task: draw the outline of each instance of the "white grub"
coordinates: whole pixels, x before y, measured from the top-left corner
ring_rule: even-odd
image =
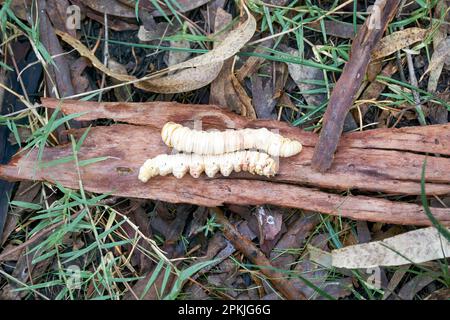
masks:
[[[224,176],[229,176],[233,171],[237,172],[244,171],[254,174],[270,177],[275,175],[278,170],[278,163],[272,158],[268,154],[256,151],[239,151],[218,155],[209,155],[188,154],[182,153],[169,155],[163,154],[157,156],[151,159],[146,160],[140,169],[138,178],[143,182],[147,182],[151,178],[159,175],[164,176],[172,173],[176,178],[181,178],[188,172],[192,177],[197,178],[204,172],[207,176],[212,178],[219,172]]]
[[[297,154],[301,152],[302,146],[299,141],[289,139],[272,132],[265,128],[254,129],[250,128],[237,130],[215,131],[210,132],[195,130],[189,128],[173,122],[167,122],[160,133],[165,144],[181,152],[198,154],[203,155],[219,155],[249,149],[257,149],[275,157],[289,157]]]

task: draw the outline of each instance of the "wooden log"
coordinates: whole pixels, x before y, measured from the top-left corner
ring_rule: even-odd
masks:
[[[79,168],[84,190],[99,193],[110,193],[117,196],[154,199],[176,203],[188,203],[211,207],[220,206],[224,204],[257,205],[268,204],[297,208],[355,219],[400,224],[431,225],[421,206],[414,204],[398,202],[364,196],[343,196],[297,185],[284,183],[277,180],[264,181],[248,179],[251,175],[209,179],[204,176],[198,179],[187,176],[179,180],[172,176],[152,178],[148,183],[141,183],[137,178],[138,170],[146,158],[162,152],[169,152],[168,148],[162,144],[158,129],[152,127],[122,124],[93,127],[89,133],[78,154],[80,161],[98,157],[109,156],[107,160],[90,164]],[[48,167],[37,165],[37,150],[33,150],[29,154],[21,153],[15,156],[9,164],[0,166],[0,177],[12,180],[39,180],[59,183],[66,187],[77,189],[79,185],[78,171],[73,161]],[[65,145],[46,149],[43,154],[42,164],[72,155],[72,145]],[[433,214],[445,224],[450,224],[450,209],[432,208]],[[282,160],[282,174],[286,176],[297,171]],[[83,133],[83,129],[77,129],[72,132],[77,138]],[[428,190],[434,184],[427,184]],[[302,155],[298,155],[301,162]]]
[[[173,121],[192,126],[194,118],[201,122],[203,129],[233,127],[237,128],[250,127],[268,127],[294,139],[301,141],[304,145],[303,151],[297,156],[281,159],[279,174],[272,180],[277,181],[343,191],[351,189],[373,192],[383,192],[389,194],[397,194],[416,195],[420,194],[421,167],[425,157],[419,154],[394,150],[389,150],[389,146],[393,149],[427,152],[432,149],[436,153],[450,154],[449,140],[450,136],[450,126],[444,125],[402,129],[398,130],[374,130],[346,135],[332,168],[327,173],[318,173],[310,167],[314,145],[317,140],[317,135],[291,127],[285,123],[277,121],[249,120],[214,106],[202,105],[186,105],[175,103],[102,103],[74,101],[65,101],[61,106],[64,113],[84,113],[79,119],[86,120],[105,118],[141,125],[145,124],[156,131],[148,134],[147,143],[152,146],[151,152],[143,155],[143,160],[169,151],[162,142],[158,132],[167,121]],[[429,157],[426,177],[427,193],[439,195],[450,193],[450,158]],[[140,127],[128,126],[126,130],[129,136],[140,136]],[[60,104],[55,100],[44,99],[44,106],[54,108]],[[234,174],[233,177],[248,177],[248,175]],[[388,151],[381,149],[387,146]],[[411,144],[405,140],[410,138]],[[365,138],[366,133],[371,138]],[[370,148],[371,145],[380,148]],[[256,179],[263,178],[251,176]]]
[[[84,113],[77,119],[84,120],[92,120],[104,118],[112,119],[116,121],[139,125],[151,126],[160,129],[166,122],[171,121],[192,125],[194,120],[201,121],[204,129],[215,129],[251,127],[255,128],[264,127],[278,131],[282,134],[300,141],[305,146],[314,147],[318,141],[318,135],[290,126],[284,122],[269,120],[250,120],[216,106],[210,105],[202,105],[182,104],[174,102],[156,102],[136,103],[114,102],[96,102],[72,100],[66,100],[62,101],[50,98],[46,98],[42,100],[42,105],[48,108],[60,108],[65,114]],[[398,129],[380,129],[349,133],[344,134],[340,146],[354,148],[396,150],[450,155],[450,124],[443,125],[432,125],[424,127],[406,127]]]

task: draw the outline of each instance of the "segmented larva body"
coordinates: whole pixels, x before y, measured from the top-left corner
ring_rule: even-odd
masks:
[[[238,172],[245,171],[254,174],[263,175],[269,177],[275,175],[278,170],[278,163],[272,158],[268,154],[256,151],[240,151],[218,155],[209,155],[187,154],[182,153],[169,155],[165,154],[158,155],[154,158],[146,160],[140,169],[138,178],[143,182],[147,182],[151,178],[159,175],[164,176],[171,173],[178,178],[182,178],[188,171],[192,177],[198,178],[204,171],[208,177],[214,177],[219,171],[224,176],[229,176],[232,171]]]
[[[215,131],[210,132],[195,130],[189,128],[173,122],[167,122],[160,133],[165,144],[179,151],[204,155],[219,155],[247,149],[256,149],[265,152],[274,157],[289,157],[299,153],[302,149],[302,144],[298,141],[289,139],[272,132],[265,128],[254,129],[250,128],[237,130]]]

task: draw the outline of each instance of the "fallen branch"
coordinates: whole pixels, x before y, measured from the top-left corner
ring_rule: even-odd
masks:
[[[118,196],[154,199],[176,203],[188,203],[211,207],[227,204],[257,205],[270,204],[301,209],[356,219],[399,224],[431,225],[420,205],[365,196],[344,196],[314,189],[318,187],[325,189],[346,191],[354,189],[395,194],[420,194],[420,176],[424,156],[410,151],[382,150],[383,147],[424,152],[431,150],[435,153],[448,154],[450,127],[445,125],[410,128],[399,130],[375,130],[345,135],[332,170],[324,174],[318,173],[311,169],[312,146],[317,140],[317,135],[290,127],[285,123],[274,121],[249,120],[213,106],[187,105],[168,103],[135,104],[130,103],[100,103],[66,101],[61,106],[65,113],[92,111],[81,116],[80,120],[108,118],[140,125],[122,124],[92,127],[78,154],[80,161],[104,156],[109,159],[80,167],[80,173],[85,190],[100,193],[110,193]],[[160,132],[165,122],[174,121],[192,126],[192,119],[202,120],[203,129],[233,127],[237,128],[265,126],[304,143],[304,150],[296,156],[281,159],[279,174],[270,180],[244,173],[210,179],[203,176],[198,179],[187,176],[179,180],[174,177],[156,177],[147,183],[141,183],[137,178],[139,168],[147,159],[170,151],[161,139]],[[79,187],[77,169],[73,162],[60,163],[49,167],[36,167],[37,149],[27,154],[17,154],[8,165],[0,166],[0,176],[12,180],[41,180],[60,183],[64,186],[75,189]],[[429,155],[426,180],[428,194],[450,194],[450,159]],[[73,155],[71,144],[44,150],[42,160],[43,164]],[[443,224],[450,224],[450,209],[433,208],[432,212]],[[85,129],[70,130],[75,137],[80,137]],[[46,106],[59,104],[54,100],[43,100]],[[409,139],[420,143],[409,143]]]
[[[136,161],[143,161],[169,151],[162,141],[159,133],[164,123],[171,121],[192,126],[193,121],[201,125],[203,129],[216,129],[254,127],[266,127],[292,139],[298,140],[305,146],[299,155],[284,159],[280,163],[279,173],[271,181],[284,182],[345,191],[351,189],[392,194],[405,194],[420,195],[421,167],[425,157],[414,152],[429,152],[450,155],[450,125],[429,126],[422,128],[412,127],[394,130],[390,129],[373,130],[344,135],[343,141],[333,166],[327,173],[321,174],[311,168],[313,148],[317,141],[317,135],[288,126],[285,122],[260,120],[251,120],[226,111],[221,108],[207,105],[188,105],[164,102],[150,103],[102,103],[75,101],[65,101],[62,105],[55,99],[44,99],[43,104],[47,107],[54,108],[60,105],[65,114],[84,113],[78,120],[92,120],[106,118],[128,123],[149,126],[146,136],[140,127],[122,125],[121,130],[126,130],[126,135],[121,135],[115,130],[109,134],[117,135],[117,143],[121,142],[121,148],[128,148],[129,141],[127,136],[132,137],[144,145],[152,145],[151,150]],[[428,193],[437,195],[450,193],[450,171],[446,169],[450,166],[450,158],[429,157],[429,167],[426,178]],[[241,173],[232,177],[243,177]],[[104,128],[104,134],[111,130]],[[105,151],[106,154],[116,151]],[[396,150],[407,151],[413,152],[400,152]]]
[[[106,118],[137,125],[143,125],[161,129],[163,124],[170,121],[191,124],[195,121],[200,121],[204,129],[216,129],[254,127],[252,128],[265,127],[279,132],[284,136],[297,139],[305,146],[314,147],[318,141],[318,136],[313,133],[300,130],[283,122],[272,120],[252,120],[212,105],[202,105],[184,104],[173,102],[153,102],[137,103],[115,102],[99,102],[72,100],[66,100],[62,101],[50,98],[42,98],[42,106],[54,109],[59,107],[66,114],[85,113],[76,119],[87,121]],[[450,155],[450,124],[443,125],[431,125],[424,127],[412,127],[381,129],[343,134],[341,146],[350,148],[395,150]]]
[[[323,119],[323,124],[318,143],[315,148],[312,163],[312,168],[320,172],[324,172],[330,168],[332,163],[334,154],[338,146],[339,140],[342,133],[345,117],[350,109],[366,73],[370,60],[372,50],[381,38],[389,22],[394,16],[400,0],[377,0],[374,5],[374,11],[361,28],[353,41],[349,60],[346,64],[340,77],[336,84],[329,101],[328,106]]]

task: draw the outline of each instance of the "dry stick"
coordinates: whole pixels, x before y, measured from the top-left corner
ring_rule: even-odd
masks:
[[[420,97],[419,93],[415,90],[413,88],[412,92],[414,99],[415,105],[415,109],[418,115],[419,124],[423,126],[426,125],[426,121],[423,114],[423,109],[420,101]],[[415,87],[418,87],[418,82],[416,77],[414,68],[411,54],[408,52],[406,52],[406,56],[407,60],[409,76],[410,80],[410,84]]]
[[[361,28],[354,40],[352,46],[350,59],[345,66],[341,75],[333,91],[326,111],[323,120],[323,126],[318,143],[315,148],[312,160],[312,167],[316,170],[323,172],[330,168],[333,160],[334,152],[336,151],[343,128],[345,117],[351,106],[360,87],[368,67],[372,50],[381,38],[389,22],[393,17],[401,0],[377,0],[374,6],[374,11]]]
[[[211,209],[215,214],[217,220],[222,226],[223,232],[225,236],[233,245],[236,249],[240,251],[253,263],[261,267],[261,271],[272,283],[276,289],[280,291],[285,298],[291,300],[305,300],[306,296],[291,284],[293,283],[286,279],[286,275],[276,271],[264,254],[255,246],[253,242],[242,236],[238,230],[230,223],[219,208],[216,207]]]

